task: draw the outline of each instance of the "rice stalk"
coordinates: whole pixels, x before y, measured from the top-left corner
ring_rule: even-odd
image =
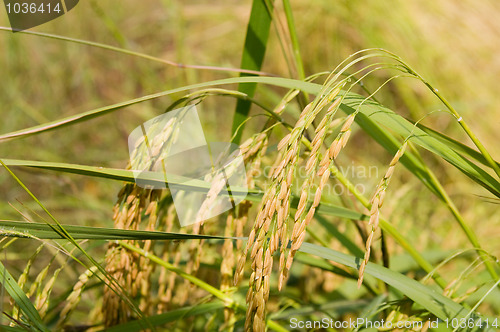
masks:
[[[260,168],[262,158],[266,153],[268,141],[268,137],[265,131],[250,138],[240,146],[240,151],[247,168],[246,176],[248,189],[253,189],[255,186],[254,178]],[[234,277],[235,260],[233,243],[233,239],[225,239],[222,249],[221,276],[221,290],[225,291],[231,288],[231,282]],[[229,213],[226,222],[224,234],[227,237],[235,236],[240,237],[243,235],[243,228],[248,218],[248,212],[252,205],[251,201],[244,201],[238,205],[237,217],[234,216],[234,211]],[[230,308],[224,308],[225,323],[229,325],[234,317],[234,311]],[[237,239],[237,250],[240,251],[242,246],[242,241]]]
[[[280,141],[278,145],[279,153],[271,172],[272,181],[270,186],[264,195],[254,226],[251,231],[244,252],[240,257],[235,275],[235,284],[242,278],[243,269],[246,259],[246,253],[250,252],[250,257],[252,261],[252,272],[249,282],[249,289],[246,300],[248,305],[245,326],[245,330],[263,331],[265,327],[265,304],[269,297],[270,277],[273,264],[272,255],[279,249],[281,253],[280,258],[280,266],[284,266],[284,257],[286,248],[290,238],[287,227],[290,205],[291,188],[295,170],[299,161],[300,143],[306,130],[320,111],[340,93],[340,86],[338,86],[325,97],[312,102],[305,107],[292,131]],[[305,204],[304,192],[301,201]],[[303,210],[305,206],[298,207]],[[338,107],[338,101],[334,107]],[[321,136],[325,133],[323,129]]]
[[[337,98],[331,105],[315,131],[315,135],[311,143],[311,150],[310,155],[306,163],[306,179],[301,188],[301,196],[294,219],[296,219],[292,233],[292,245],[285,263],[283,250],[280,259],[280,275],[278,284],[278,288],[281,289],[291,267],[295,253],[299,249],[305,238],[306,228],[312,219],[321,199],[322,194],[324,187],[330,176],[330,171],[329,169],[340,153],[341,149],[345,147],[349,139],[351,132],[351,127],[356,116],[359,112],[363,103],[365,102],[381,89],[386,84],[396,77],[391,77],[374,92],[360,103],[354,112],[347,117],[337,136],[331,144],[321,160],[319,151],[325,140],[328,131],[327,130],[334,121],[333,119],[343,98]],[[316,189],[311,206],[306,211],[306,203],[308,200],[309,192],[313,189],[316,176],[320,178],[320,182]],[[351,85],[347,92],[351,90],[353,86],[372,73],[381,68],[375,68],[364,75]],[[349,76],[349,78],[361,71],[361,70]],[[319,168],[316,173],[315,171],[317,167]]]
[[[42,320],[45,316],[49,307],[50,301],[50,296],[52,292],[55,282],[58,278],[59,274],[63,269],[64,265],[54,271],[53,275],[46,283],[42,291],[38,293],[34,304],[39,313]]]
[[[246,330],[262,330],[265,317],[265,307],[269,294],[269,278],[273,263],[272,255],[280,249],[278,289],[281,290],[290,270],[295,254],[302,244],[305,238],[307,225],[311,222],[321,199],[322,192],[330,176],[330,167],[348,141],[354,119],[361,108],[361,104],[352,115],[348,116],[339,133],[322,158],[320,156],[320,151],[343,97],[336,98],[342,88],[351,76],[334,85],[335,80],[349,67],[361,59],[356,59],[335,74],[330,76],[317,99],[305,107],[291,132],[282,139],[278,145],[279,153],[271,173],[272,181],[262,200],[262,203],[253,228],[250,233],[246,248],[239,260],[235,277],[235,283],[241,278],[246,256],[249,251],[253,270],[250,279],[250,286],[247,296],[248,309],[245,326]],[[288,222],[290,203],[291,186],[299,157],[300,144],[304,139],[305,130],[309,127],[322,109],[331,103],[323,118],[315,130],[315,134],[310,144],[310,153],[305,165],[306,173],[306,179],[302,185],[300,198],[290,235],[288,228]],[[320,178],[310,205],[308,206],[310,192],[314,187],[316,177]],[[381,68],[376,68],[363,76],[363,78]]]
[[[294,223],[291,236],[291,247],[285,262],[285,256],[286,244],[281,243],[280,266],[279,265],[280,274],[278,284],[278,289],[281,289],[287,277],[293,261],[295,254],[305,239],[306,228],[310,223],[319,204],[324,187],[330,176],[329,165],[337,156],[341,149],[347,142],[349,135],[352,122],[349,118],[346,122],[324,158],[320,158],[319,150],[323,143],[326,137],[328,127],[337,111],[342,99],[337,97],[328,109],[325,115],[315,131],[315,135],[311,143],[311,151],[306,163],[306,179],[302,185],[300,198],[294,218]],[[321,179],[314,195],[312,204],[308,207],[306,205],[310,192],[313,188],[316,175]],[[329,152],[335,150],[335,156]],[[332,94],[332,99],[337,96]],[[319,163],[319,171],[316,170]]]
[[[386,190],[393,175],[395,167],[401,157],[403,156],[407,146],[407,141],[405,141],[398,150],[391,161],[387,170],[376,189],[370,201],[371,205],[370,212],[370,217],[368,225],[371,227],[365,246],[365,253],[364,258],[359,268],[358,288],[361,287],[363,281],[365,268],[370,258],[371,248],[375,233],[378,229],[379,224],[380,210],[383,204],[386,192]]]

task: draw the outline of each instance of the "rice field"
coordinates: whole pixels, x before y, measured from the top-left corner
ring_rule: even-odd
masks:
[[[219,1],[88,1],[54,20],[28,30],[11,33],[6,11],[0,11],[0,67],[2,72],[0,139],[0,230],[1,330],[12,331],[493,331],[500,330],[499,245],[500,160],[496,79],[500,71],[498,35],[500,9],[495,1],[353,1],[345,2],[289,0]]]

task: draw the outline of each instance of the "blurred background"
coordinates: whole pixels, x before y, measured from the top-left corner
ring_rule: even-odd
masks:
[[[390,1],[362,0],[291,0],[306,75],[331,70],[349,55],[364,48],[381,47],[396,53],[439,90],[468,122],[476,134],[496,159],[500,159],[500,119],[497,81],[500,73],[500,3],[495,0],[439,0]],[[178,68],[94,47],[19,33],[0,31],[0,69],[2,82],[0,92],[0,133],[6,133],[164,90],[237,75],[233,73]],[[123,0],[85,0],[66,15],[31,30],[107,44],[186,64],[239,67],[251,2],[246,0],[201,1]],[[128,160],[127,137],[133,128],[162,112],[183,93],[135,105],[85,123],[35,136],[0,143],[1,158],[50,161],[120,168],[125,168]],[[111,209],[121,182],[21,168],[12,169],[63,223],[111,227]],[[404,234],[411,234],[417,248],[431,248],[434,244],[455,249],[465,242],[465,236],[455,225],[447,209],[435,201],[418,181],[401,168],[393,182],[384,210]],[[500,244],[491,237],[493,230],[498,230],[500,222],[494,218],[496,204],[484,202],[480,195],[488,195],[453,168],[436,161],[436,173],[469,222],[491,225],[477,229],[479,239],[490,238],[483,243],[490,252],[500,254]],[[415,120],[443,107],[422,83],[405,78],[391,81],[377,96],[378,100],[400,114]],[[207,98],[198,108],[209,140],[228,140],[235,103],[232,98]],[[0,171],[0,218],[21,220],[18,210],[33,220],[39,221],[30,211],[35,205],[5,171]],[[356,133],[342,158],[346,164],[360,162],[385,168],[391,157],[362,133]],[[263,70],[284,77],[290,77],[276,28],[273,26]],[[426,117],[423,123],[470,145],[451,115],[437,112]],[[259,86],[256,97],[266,105],[275,105],[285,90]],[[392,74],[381,71],[364,83],[373,91]],[[0,12],[0,26],[10,26],[4,8]],[[278,0],[275,14],[285,23],[283,9]],[[407,210],[420,211],[412,220],[406,220]],[[245,137],[258,127],[249,124]]]

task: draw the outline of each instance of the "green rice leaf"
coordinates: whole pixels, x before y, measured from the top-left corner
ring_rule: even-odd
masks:
[[[292,79],[273,77],[264,77],[250,76],[248,77],[241,77],[224,79],[195,84],[164,91],[99,108],[60,119],[24,129],[0,135],[0,142],[11,139],[23,137],[41,133],[90,120],[99,117],[135,104],[159,98],[180,92],[228,84],[247,83],[258,83],[269,84],[290,89],[299,89],[305,92],[312,93],[317,93],[322,86],[314,83],[299,81]]]
[[[360,112],[355,120],[361,127],[366,132],[371,136],[390,153],[394,155],[401,143],[392,136],[388,131],[389,130],[398,134],[405,138],[412,135],[412,142],[439,156],[454,166],[470,178],[481,185],[497,197],[500,197],[500,183],[485,171],[468,159],[463,156],[452,148],[431,136],[391,110],[373,101],[366,101],[361,107]],[[440,196],[439,192],[432,185],[432,180],[423,164],[418,159],[407,152],[400,161],[432,191],[438,196]],[[348,94],[341,105],[341,109],[348,114],[354,113],[355,109],[364,99],[363,97],[355,94]]]
[[[486,159],[481,153],[474,149],[469,147],[450,137],[442,133],[425,126],[420,123],[416,125],[426,133],[438,140],[442,143],[446,145],[450,148],[460,153],[470,159],[478,162],[489,167],[488,163]],[[500,163],[497,162],[498,166],[500,166]]]
[[[197,235],[178,233],[171,233],[155,231],[143,231],[123,229],[107,228],[70,225],[64,225],[65,230],[76,240],[86,239],[93,240],[176,240],[199,239],[225,239],[225,237],[208,235]],[[0,235],[8,237],[22,237],[44,239],[66,239],[64,236],[54,231],[50,226],[45,223],[35,223],[19,221],[0,220]]]
[[[174,310],[161,314],[148,317],[150,324],[154,326],[158,326],[172,322],[195,316],[214,312],[225,307],[222,302],[213,302],[209,303],[186,307]],[[143,331],[144,322],[136,320],[105,329],[106,332],[130,332]]]

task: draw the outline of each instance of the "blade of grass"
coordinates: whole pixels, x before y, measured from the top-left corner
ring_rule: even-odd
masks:
[[[305,80],[306,78],[302,58],[301,56],[299,43],[292,10],[289,0],[283,0],[283,5],[288,27],[290,35],[291,42],[294,54],[295,63],[296,65],[298,78],[301,80]]]
[[[29,161],[2,159],[5,164],[9,166],[19,166],[43,169],[60,172],[76,174],[95,177],[99,177],[116,180],[124,181],[134,183],[135,181],[134,171],[121,169],[116,169],[92,166],[61,163],[33,161]],[[206,192],[210,189],[211,183],[197,179],[193,179],[173,174],[169,174],[165,175],[160,172],[153,172],[145,173],[141,173],[141,178],[149,184],[165,184],[165,176],[170,184],[174,184],[184,190],[199,191]],[[245,188],[232,187],[231,192],[234,196],[243,195],[247,192]],[[253,191],[249,194],[254,196],[262,193]],[[221,190],[221,193],[228,194],[227,190]]]
[[[394,59],[400,63],[407,69],[409,73],[413,75],[421,81],[446,107],[456,119],[459,124],[479,150],[496,174],[499,179],[500,177],[500,167],[495,161],[489,153],[484,146],[461,116],[448,101],[439,91],[437,88],[433,87],[431,83],[426,80],[411,67],[400,57],[393,53],[385,50],[381,50],[391,55]]]
[[[26,295],[5,267],[0,260],[0,281],[8,293],[19,307],[26,317],[31,323],[36,328],[41,331],[50,331],[43,323],[41,318],[38,312]]]
[[[469,158],[478,162],[484,165],[489,166],[488,162],[481,153],[474,149],[473,149],[466,145],[461,143],[458,141],[442,133],[425,126],[419,122],[416,126],[434,138],[445,144],[450,148],[460,153]],[[500,163],[496,162],[499,167]]]
[[[243,51],[240,68],[249,70],[260,71],[266,51],[270,28],[272,20],[272,9],[273,11],[272,1],[268,1],[269,8],[265,0],[253,0]],[[244,123],[249,113],[251,105],[249,101],[238,99],[234,115],[232,127],[233,143],[240,144],[242,132],[245,124]],[[256,88],[256,83],[239,84],[238,91],[244,93],[250,97],[254,96]],[[239,76],[247,76],[247,73],[243,73]]]
[[[403,137],[407,137],[412,135],[412,142],[438,155],[461,171],[473,180],[480,184],[498,197],[500,197],[500,183],[481,168],[455,151],[418,128],[391,110],[371,101],[364,103],[361,108],[361,112],[356,118],[356,122],[368,133],[391,153],[395,153],[400,144],[399,143],[395,146],[389,142],[395,140],[387,136],[387,130],[382,129],[381,125],[395,132]],[[349,114],[353,113],[359,103],[363,101],[363,97],[351,94],[345,97],[344,102],[340,107],[345,113]],[[406,161],[402,164],[409,165]],[[386,148],[391,145],[390,150]]]
[[[303,305],[299,308],[294,308],[272,314],[270,314],[270,318],[278,320],[282,320],[289,319],[293,317],[302,316],[315,313],[319,311],[324,312],[331,316],[341,316],[342,314],[359,311],[364,306],[369,302],[365,300],[337,300],[318,305]],[[309,257],[311,255],[303,255]]]
[[[382,294],[373,298],[371,301],[363,310],[357,317],[362,319],[366,322],[367,321],[374,321],[378,318],[375,315],[379,312],[381,305],[383,305],[387,298],[387,294]],[[359,330],[354,330],[357,331]]]
[[[56,233],[66,239],[86,257],[105,277],[109,281],[110,287],[113,291],[129,305],[140,318],[144,317],[143,313],[135,303],[131,299],[120,284],[91,256],[78,244],[59,222],[38,199],[24,184],[10,169],[1,159],[0,162],[2,165],[8,172],[11,176],[42,209],[56,225],[47,222],[47,225]],[[84,263],[78,260],[73,255],[73,259],[77,260],[77,262],[88,268]]]
[[[25,332],[28,331],[24,328],[19,327],[15,327],[4,325],[0,325],[0,331],[15,332]]]

